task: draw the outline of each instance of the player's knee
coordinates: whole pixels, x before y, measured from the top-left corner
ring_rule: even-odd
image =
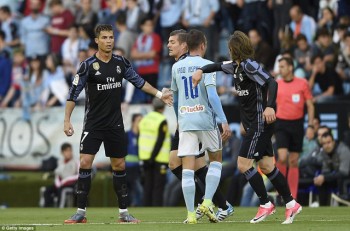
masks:
[[[273,170],[275,166],[272,164],[263,164],[259,165],[261,172],[266,175],[267,174],[268,174],[273,171]]]
[[[88,158],[80,158],[80,168],[85,169],[91,169],[92,167],[92,161]]]
[[[125,161],[119,161],[121,162],[111,163],[112,170],[115,171],[121,171],[125,170]]]
[[[297,158],[295,159],[290,159],[288,164],[289,166],[290,167],[294,167],[292,168],[298,167],[298,159]]]
[[[239,161],[238,161],[237,165],[238,169],[240,172],[240,173],[244,173],[252,167],[248,165]]]

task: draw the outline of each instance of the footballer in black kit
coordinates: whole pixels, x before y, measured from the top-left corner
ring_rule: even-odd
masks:
[[[128,195],[125,166],[125,157],[127,153],[126,139],[121,110],[121,99],[122,81],[124,77],[136,87],[163,100],[167,105],[172,105],[172,95],[168,89],[164,89],[162,93],[153,87],[139,76],[133,69],[128,60],[123,57],[112,54],[114,43],[114,35],[112,25],[104,24],[99,24],[95,30],[95,41],[98,46],[98,50],[96,54],[82,62],[70,88],[69,97],[65,108],[64,127],[64,131],[67,136],[72,136],[74,132],[73,126],[70,121],[70,118],[75,106],[75,102],[80,92],[85,88],[86,93],[85,112],[83,130],[80,143],[80,162],[79,175],[77,185],[77,202],[78,208],[76,213],[68,219],[63,222],[68,223],[87,223],[86,213],[87,201],[91,186],[91,172],[94,156],[98,151],[103,141],[105,149],[105,156],[110,157],[113,179],[113,188],[118,198],[119,214],[119,222],[137,223],[141,222],[129,213],[127,208],[128,200]]]
[[[193,87],[195,87],[201,79],[202,73],[221,71],[233,75],[234,83],[237,92],[240,108],[241,122],[246,134],[244,134],[237,162],[239,171],[243,174],[259,198],[260,204],[258,211],[255,217],[249,223],[257,223],[263,221],[269,216],[275,213],[275,206],[269,201],[264,183],[261,176],[253,165],[254,159],[256,160],[261,170],[269,179],[283,199],[286,205],[285,221],[281,224],[291,224],[297,214],[301,212],[302,208],[300,204],[296,202],[292,196],[286,179],[275,165],[271,139],[273,132],[273,123],[276,119],[275,111],[276,109],[277,83],[271,75],[266,71],[253,59],[254,55],[254,49],[247,35],[240,31],[235,31],[230,37],[228,43],[228,47],[230,51],[231,61],[221,63],[209,64],[196,71],[192,76]]]
[[[240,105],[240,114],[241,122],[247,134],[244,136],[239,155],[246,158],[260,160],[264,155],[273,156],[273,150],[271,140],[274,125],[266,123],[263,117],[263,112],[266,107],[276,108],[277,84],[273,78],[266,72],[261,67],[255,60],[248,59],[241,62],[239,66],[234,62],[230,61],[217,64],[212,64],[202,68],[204,73],[219,70],[232,75],[234,80],[234,84]]]
[[[107,63],[102,62],[94,55],[81,63],[80,67],[73,81],[69,94],[69,101],[75,101],[82,90],[85,86],[86,96],[84,123],[80,149],[81,153],[96,154],[103,140],[107,157],[112,157],[121,158],[126,156],[125,134],[121,109],[122,80],[124,78],[132,83],[136,87],[140,89],[144,86],[145,82],[131,67],[130,62],[122,56],[112,55],[111,60]]]

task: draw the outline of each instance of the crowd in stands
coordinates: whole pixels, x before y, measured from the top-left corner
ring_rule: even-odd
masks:
[[[316,103],[327,100],[349,98],[350,90],[350,5],[347,1],[323,0],[319,1],[277,0],[120,0],[1,0],[0,5],[0,64],[1,76],[0,99],[1,107],[24,107],[26,119],[31,117],[29,111],[47,107],[63,105],[73,76],[81,61],[94,54],[96,47],[94,40],[94,29],[97,24],[106,23],[111,24],[115,30],[115,45],[117,54],[122,54],[132,62],[135,69],[144,78],[157,88],[169,86],[171,79],[170,69],[174,61],[167,54],[167,39],[172,30],[181,28],[190,29],[196,28],[204,32],[208,40],[207,58],[216,61],[229,59],[225,43],[228,37],[234,30],[239,29],[248,34],[255,49],[256,60],[278,78],[278,59],[284,56],[292,57],[295,62],[295,76],[308,79]],[[232,93],[232,78],[221,73],[218,77],[218,90],[224,104],[231,104],[236,101]],[[125,103],[149,103],[151,99],[125,82]],[[57,91],[58,87],[64,90]]]
[[[141,76],[158,89],[171,86],[171,67],[174,62],[173,58],[168,56],[167,44],[170,31],[177,29],[198,29],[205,33],[208,43],[207,58],[214,61],[228,60],[227,39],[234,30],[241,30],[248,34],[255,49],[256,60],[274,76],[279,79],[278,60],[282,57],[289,57],[294,59],[294,76],[308,80],[315,104],[333,100],[350,100],[350,2],[346,0],[165,0],[0,0],[0,107],[22,107],[25,120],[30,118],[31,112],[49,107],[64,106],[72,79],[81,62],[96,52],[97,47],[94,41],[94,29],[97,24],[110,24],[114,27],[115,43],[115,53],[122,55],[131,61],[134,68]],[[349,169],[339,168],[339,165],[329,167],[332,162],[327,154],[339,149],[346,150],[337,143],[332,143],[334,139],[331,133],[327,132],[316,140],[314,134],[306,134],[304,141],[305,148],[318,150],[324,158],[320,161],[316,159],[318,173],[340,170],[349,177]],[[232,77],[223,73],[217,73],[217,88],[224,106],[235,103],[236,98],[232,94],[233,90]],[[124,104],[149,103],[151,99],[128,83],[124,83],[125,93]],[[313,151],[302,156],[301,160],[314,157]],[[343,137],[348,140],[340,145],[349,145],[349,133]],[[321,180],[317,179],[313,183],[318,187],[322,186]],[[334,178],[324,177],[323,182],[334,181]],[[84,101],[83,94],[80,101]]]

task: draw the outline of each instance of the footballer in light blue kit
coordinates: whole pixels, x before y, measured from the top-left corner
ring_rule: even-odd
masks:
[[[203,74],[203,81],[194,89],[192,85],[192,73],[202,66],[213,63],[212,62],[199,56],[189,56],[184,59],[179,61],[173,65],[172,72],[172,79],[171,90],[178,93],[178,109],[177,107],[178,115],[179,131],[209,130],[213,130],[217,127],[215,119],[214,111],[209,103],[206,86],[211,85],[216,88],[216,73]]]
[[[172,80],[171,89],[173,93],[175,113],[178,119],[179,131],[179,142],[178,155],[181,159],[183,168],[182,173],[182,188],[188,214],[187,215],[186,223],[191,224],[197,223],[194,207],[195,187],[194,179],[195,157],[204,150],[208,151],[210,163],[206,177],[205,193],[203,203],[198,207],[200,211],[208,217],[211,222],[219,222],[213,210],[212,198],[220,181],[222,165],[221,163],[222,159],[222,139],[227,139],[230,135],[229,127],[221,105],[220,99],[216,91],[216,74],[205,74],[202,81],[194,89],[192,83],[192,74],[199,68],[204,65],[211,64],[212,62],[203,58],[207,47],[207,42],[203,33],[198,30],[192,30],[188,33],[186,42],[189,50],[189,55],[183,59],[174,64],[172,68]],[[222,124],[223,132],[221,135],[216,123],[215,115]],[[199,152],[198,146],[201,141],[202,148]]]

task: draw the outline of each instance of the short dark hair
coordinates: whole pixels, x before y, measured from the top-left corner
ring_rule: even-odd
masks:
[[[103,31],[112,31],[113,33],[113,29],[112,25],[108,24],[100,24],[96,26],[95,33],[95,37],[98,38],[102,30]]]
[[[316,32],[316,39],[317,39],[321,36],[325,36],[330,37],[331,34],[330,33],[327,28],[321,27],[323,28],[319,28]]]
[[[324,135],[323,133],[321,137],[324,138],[331,137],[333,141],[334,139],[333,134],[330,132],[325,132]]]
[[[72,145],[69,143],[66,142],[62,144],[61,147],[61,152],[62,152],[68,149],[68,148],[72,148]]]
[[[92,40],[88,45],[88,48],[91,49],[98,50],[98,46],[95,41]]]
[[[49,2],[49,7],[52,7],[56,5],[63,5],[62,0],[51,0],[50,4]]]
[[[238,60],[242,61],[247,59],[250,58],[254,58],[254,49],[249,38],[244,32],[236,30],[230,37],[228,41],[228,46],[230,50],[230,55],[232,60],[234,61]]]
[[[187,32],[183,29],[178,29],[180,30],[175,30],[171,32],[169,36],[177,36],[178,38],[179,43],[181,44],[186,42],[187,40]]]
[[[11,14],[11,10],[9,6],[5,5],[5,6],[0,7],[0,11],[1,11],[10,15]]]
[[[140,20],[140,24],[141,26],[145,24],[147,21],[151,21],[153,25],[153,21],[152,17],[148,16],[146,16],[144,17]]]
[[[315,64],[314,63],[317,58],[321,58],[319,59],[323,60],[323,55],[320,53],[316,54],[315,55],[311,57],[311,64]]]
[[[120,25],[126,25],[126,21],[127,17],[125,12],[120,12],[117,17],[116,19],[116,23]]]
[[[203,32],[200,31],[195,29],[193,29],[188,32],[186,41],[188,48],[190,51],[199,48],[199,47],[202,43],[206,44],[207,42],[207,40]]]
[[[298,34],[295,40],[296,40],[296,42],[302,41],[302,40],[307,42],[307,39],[305,35],[303,34]]]
[[[292,58],[287,57],[283,57],[279,59],[278,62],[284,61],[290,66],[294,67],[294,63]]]
[[[137,117],[139,117],[143,115],[140,113],[135,113],[133,114],[132,115],[132,123],[134,123]]]

